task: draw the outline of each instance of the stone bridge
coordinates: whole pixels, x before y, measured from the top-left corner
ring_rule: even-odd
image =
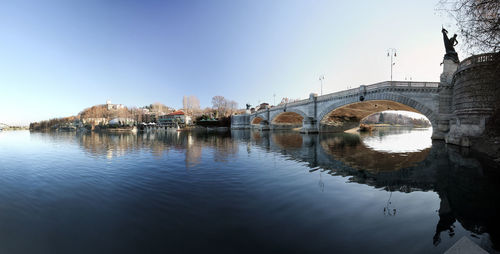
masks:
[[[499,79],[500,67],[498,54],[491,53],[469,57],[458,64],[446,59],[443,62],[443,71],[440,77],[440,82],[415,82],[389,81],[368,85],[362,85],[356,88],[320,96],[312,94],[306,99],[245,114],[232,116],[231,129],[241,129],[254,128],[262,130],[283,129],[299,129],[301,133],[340,132],[357,127],[362,119],[374,113],[389,110],[401,110],[415,112],[422,114],[429,120],[433,128],[432,139],[443,139],[450,143],[465,146],[470,146],[470,139],[482,135],[488,125],[488,121],[494,112],[498,95],[491,91],[497,91],[496,87]]]
[[[389,81],[368,85],[363,85],[357,88],[320,96],[313,94],[307,99],[278,106],[241,116],[241,121],[232,120],[232,127],[255,128],[263,130],[269,129],[300,128],[301,133],[334,132],[339,132],[356,127],[363,118],[374,113],[389,110],[402,110],[420,113],[427,117],[433,126],[437,125],[439,102],[438,82],[410,82]],[[293,114],[299,115],[294,119],[302,119],[302,123],[287,123],[279,120],[282,116]]]

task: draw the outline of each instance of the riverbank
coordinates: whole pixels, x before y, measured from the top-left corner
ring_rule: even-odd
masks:
[[[346,133],[356,134],[360,132],[369,132],[374,131],[381,128],[431,128],[429,127],[414,125],[403,125],[393,124],[395,125],[387,124],[361,124],[360,126],[344,131]]]
[[[7,131],[22,130],[29,130],[29,127],[27,126],[11,126],[9,127],[5,127],[0,129],[0,131]]]

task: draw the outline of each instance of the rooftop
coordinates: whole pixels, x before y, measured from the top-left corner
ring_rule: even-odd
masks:
[[[183,111],[179,110],[174,112],[173,112],[167,115],[185,115],[185,113]]]

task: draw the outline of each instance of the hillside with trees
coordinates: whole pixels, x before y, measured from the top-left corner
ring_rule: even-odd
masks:
[[[91,130],[96,126],[103,128],[107,126],[111,120],[119,118],[120,122],[124,122],[137,124],[144,123],[158,123],[160,116],[166,115],[177,110],[158,102],[146,106],[129,108],[121,104],[113,104],[109,101],[105,104],[95,105],[83,110],[75,116],[58,118],[30,123],[30,130],[70,129],[85,128]],[[222,96],[214,96],[212,99],[212,106],[201,110],[199,99],[195,96],[191,95],[189,96],[184,96],[182,101],[183,105],[182,111],[195,119],[205,121],[205,124],[211,121],[219,121],[221,122],[212,123],[218,126],[222,125],[227,126],[230,122],[230,115],[243,112],[245,111],[238,109],[238,103],[232,100],[228,100]]]
[[[76,116],[69,116],[71,117],[55,118],[38,122],[36,122],[30,123],[29,128],[31,130],[46,130],[58,128],[74,122],[74,121],[80,119]]]

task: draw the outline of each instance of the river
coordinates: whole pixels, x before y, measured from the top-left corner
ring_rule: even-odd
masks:
[[[369,134],[334,134],[304,135],[294,132],[234,131],[222,134],[176,132],[131,134],[75,133],[41,133],[25,131],[0,131],[0,253],[443,253],[464,235],[491,253],[500,251],[500,184],[498,165],[475,155],[465,149],[430,140],[432,129],[384,128]]]

